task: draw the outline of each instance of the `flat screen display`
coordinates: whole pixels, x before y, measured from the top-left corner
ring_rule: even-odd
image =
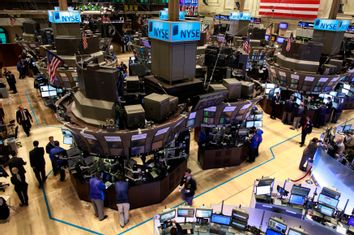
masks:
[[[68,130],[62,129],[63,139],[63,143],[68,145],[72,145],[73,143],[73,137],[72,133]]]
[[[279,29],[288,29],[288,23],[284,22],[280,22],[279,25]]]
[[[262,127],[262,121],[255,121],[254,123],[254,127],[258,128],[261,127]]]
[[[305,201],[305,197],[298,195],[293,194],[293,195],[290,196],[289,202],[290,204],[299,205],[304,205]]]
[[[187,122],[186,126],[189,127],[193,127],[195,123],[195,119],[189,119]]]
[[[222,215],[216,214],[212,214],[211,218],[211,222],[214,223],[224,225],[228,225],[226,226],[230,225],[231,219],[231,217],[229,216]]]
[[[176,210],[170,210],[165,212],[164,212],[160,214],[160,222],[162,223],[166,221],[171,220],[174,218],[175,218],[176,214]]]
[[[180,217],[194,217],[194,208],[178,208],[177,211],[177,216]]]
[[[241,221],[232,221],[231,224],[232,227],[238,229],[242,230],[246,229],[247,224],[241,223],[239,222]]]
[[[284,235],[282,233],[274,231],[275,230],[267,229],[266,233],[264,234],[267,235]]]
[[[288,235],[304,235],[302,233],[297,231],[290,228],[288,232]]]
[[[276,40],[277,43],[279,44],[283,44],[285,42],[285,38],[284,37],[280,37],[278,36]]]
[[[265,39],[266,41],[270,41],[270,35],[265,35]]]
[[[213,210],[211,209],[197,208],[196,210],[195,217],[198,218],[210,218],[212,214]]]
[[[265,186],[257,186],[256,189],[256,195],[270,195],[271,193],[271,185],[267,185]]]
[[[320,194],[318,198],[318,200],[319,204],[323,204],[329,206],[333,208],[336,208],[338,204],[339,200],[332,198],[322,194]]]
[[[348,225],[353,226],[354,226],[354,216],[353,215],[351,216],[350,217],[348,221]]]
[[[348,124],[350,125],[345,125],[343,128],[343,132],[347,132],[351,130],[352,128],[352,124]]]
[[[291,193],[292,194],[300,195],[306,197],[307,197],[310,191],[310,189],[308,188],[294,185],[292,188]]]
[[[255,122],[253,121],[247,121],[246,124],[246,128],[250,128],[254,126],[255,126]]]
[[[277,221],[271,218],[269,221],[268,226],[270,228],[275,231],[283,232],[282,233],[283,235],[287,229],[287,225]]]
[[[320,213],[324,214],[324,215],[332,217],[331,216],[333,215],[334,211],[334,209],[323,205],[320,205],[319,207]]]

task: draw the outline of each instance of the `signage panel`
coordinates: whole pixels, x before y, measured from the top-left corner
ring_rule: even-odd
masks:
[[[81,21],[81,16],[79,11],[48,11],[48,16],[49,22],[54,23],[80,23]]]
[[[317,30],[328,31],[343,32],[347,31],[350,25],[350,20],[337,20],[325,19],[321,19],[317,18],[314,22],[314,29]]]
[[[161,10],[160,13],[160,20],[168,20],[168,8],[167,10],[165,9],[166,10]],[[183,11],[180,11],[179,14],[179,20],[185,20],[185,15],[187,14]]]
[[[174,42],[191,41],[196,41],[200,40],[200,22],[195,21],[183,22],[174,22],[155,20],[149,20],[149,26],[148,37],[164,41]]]
[[[231,12],[229,18],[231,20],[240,20],[249,21],[251,20],[251,16],[250,13],[246,12]]]

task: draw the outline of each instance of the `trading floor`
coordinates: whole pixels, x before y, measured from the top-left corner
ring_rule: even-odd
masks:
[[[52,111],[45,106],[33,86],[33,79],[28,77],[17,82],[18,94],[11,94],[10,98],[2,100],[7,121],[14,119],[16,109],[20,104],[30,111],[34,119],[33,126],[30,137],[26,137],[20,128],[18,141],[20,145],[18,155],[28,162],[26,166],[27,174],[27,180],[29,184],[29,207],[20,207],[18,198],[11,185],[5,192],[0,192],[0,196],[9,197],[8,203],[11,207],[11,215],[9,223],[1,224],[1,231],[6,231],[6,234],[54,234],[58,235],[65,234],[146,234],[153,234],[153,216],[166,207],[173,207],[181,204],[182,200],[177,189],[161,203],[151,206],[130,211],[130,222],[124,229],[120,229],[117,211],[105,208],[108,219],[98,222],[93,213],[93,208],[89,202],[80,201],[68,177],[62,182],[51,174],[51,167],[49,157],[46,158],[46,169],[49,176],[44,189],[39,189],[33,172],[29,165],[28,153],[32,148],[32,141],[38,140],[41,146],[45,146],[48,141],[48,136],[52,135],[61,142],[62,138],[59,124],[56,120]],[[260,147],[260,155],[253,164],[245,162],[239,166],[202,171],[197,162],[197,144],[192,140],[191,145],[191,152],[188,165],[192,170],[193,175],[197,182],[197,189],[194,206],[208,205],[219,203],[224,200],[225,204],[249,206],[255,179],[265,176],[275,177],[279,180],[300,178],[305,174],[297,168],[304,148],[299,148],[300,135],[299,131],[292,130],[278,121],[270,119],[266,114],[263,120],[264,140]],[[354,111],[345,111],[337,123],[353,120],[354,116]],[[325,129],[315,129],[307,140],[322,133]],[[17,71],[12,69],[13,73],[18,76]],[[66,149],[70,146],[61,145]]]

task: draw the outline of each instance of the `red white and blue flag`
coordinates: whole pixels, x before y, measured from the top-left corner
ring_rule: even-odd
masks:
[[[250,43],[249,38],[246,38],[243,43],[242,47],[245,52],[247,53],[245,54],[250,54],[251,50],[251,46]]]
[[[288,53],[290,51],[292,42],[294,41],[293,33],[291,33],[291,34],[287,41],[286,50]]]
[[[82,34],[82,41],[83,49],[87,49],[88,47],[87,37],[85,31],[83,31]]]
[[[47,67],[50,80],[49,78],[49,80],[51,84],[54,84],[55,82],[56,77],[56,73],[58,69],[58,68],[63,62],[63,60],[53,53],[48,50],[47,51]]]
[[[277,18],[282,18],[303,19],[313,19],[317,18],[318,13],[320,5],[320,0],[260,0],[259,15],[263,16],[267,16]]]

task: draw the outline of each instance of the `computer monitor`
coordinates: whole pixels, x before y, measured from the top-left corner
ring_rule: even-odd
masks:
[[[190,217],[188,218],[194,217],[194,208],[177,208],[177,216],[180,217]]]
[[[265,40],[268,41],[270,41],[270,35],[265,34],[267,35],[265,35]]]
[[[169,210],[159,214],[160,216],[160,222],[162,223],[166,221],[174,219],[176,215],[176,211],[174,208],[173,210]]]
[[[142,43],[144,47],[151,48],[151,46],[148,40],[146,39],[142,39]]]
[[[305,197],[300,195],[292,194],[290,197],[289,202],[290,204],[297,205],[302,205],[300,206],[304,205],[305,201]]]
[[[280,22],[279,25],[279,29],[284,29],[284,30],[288,29],[288,23],[284,22]]]
[[[226,225],[229,226],[231,221],[231,216],[229,216],[218,214],[212,214],[211,218],[211,222],[214,223],[222,225]]]
[[[294,229],[290,228],[288,231],[287,235],[305,235],[305,233],[303,233]]]
[[[354,226],[354,217],[352,214],[349,218],[348,223],[349,226]]]
[[[346,95],[350,94],[349,93],[349,90],[345,89],[343,89],[340,91]]]
[[[339,202],[339,200],[330,197],[322,194],[319,194],[318,201],[319,204],[321,204],[329,206],[333,208],[336,208]]]
[[[214,209],[202,208],[196,208],[195,217],[198,218],[210,218],[212,214],[213,210]]]
[[[347,124],[349,125],[345,125],[343,128],[343,132],[347,132],[351,130],[352,128],[352,124]]]
[[[262,120],[263,116],[263,114],[256,114],[255,116],[254,114],[254,119],[257,120]]]
[[[345,89],[350,90],[351,88],[352,87],[348,84],[343,84],[343,89]]]
[[[255,124],[255,122],[253,121],[247,121],[246,124],[246,128],[250,128],[254,126]]]
[[[241,230],[245,230],[247,226],[247,223],[240,221],[236,220],[232,220],[230,226],[236,229]]]
[[[293,185],[291,192],[291,194],[294,194],[302,196],[307,197],[310,191],[310,189],[308,188],[295,185]]]
[[[319,209],[320,213],[326,215],[326,216],[330,216],[330,218],[333,214],[335,210],[334,209],[323,205],[319,205]]]
[[[68,145],[72,145],[73,143],[73,137],[72,133],[68,130],[64,129],[62,129],[63,139],[63,143]]]
[[[258,128],[261,127],[262,127],[262,121],[255,121],[254,123],[254,127]]]
[[[266,231],[265,235],[283,235],[283,233],[278,232],[268,228]]]
[[[271,185],[267,185],[265,186],[257,186],[256,189],[256,193],[257,197],[259,195],[270,195],[271,193]]]
[[[283,223],[276,218],[270,218],[268,224],[268,229],[272,229],[270,230],[281,232],[279,233],[284,234],[287,229],[287,225]]]
[[[283,44],[285,42],[285,38],[283,37],[279,37],[279,35],[276,39],[276,42],[279,44]]]
[[[186,127],[193,127],[195,124],[195,120],[197,119],[189,119],[188,121],[187,119]]]
[[[275,88],[275,84],[270,83],[266,83],[265,86],[265,88],[274,89]]]

